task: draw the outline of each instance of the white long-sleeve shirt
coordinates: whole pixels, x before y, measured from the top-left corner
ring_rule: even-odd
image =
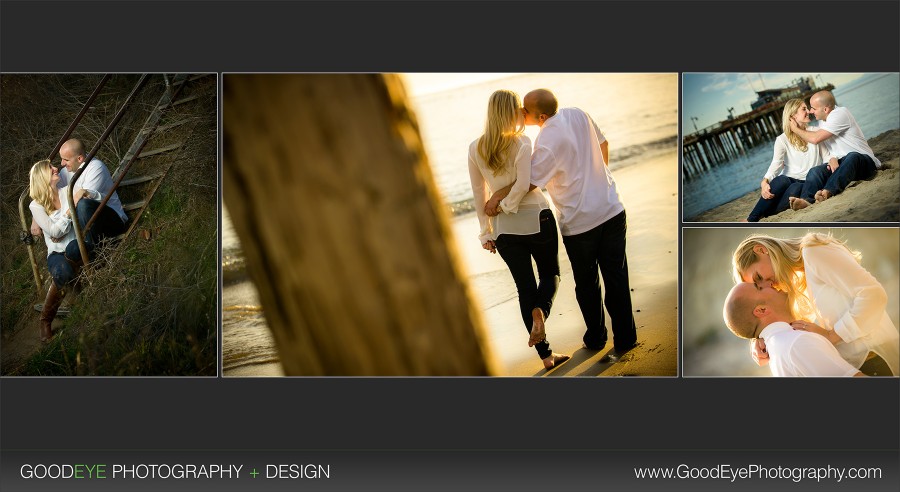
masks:
[[[843,359],[834,346],[824,337],[818,334],[793,329],[789,323],[779,321],[768,325],[761,331],[760,336],[765,342],[767,351],[770,357],[769,367],[773,376],[782,377],[843,377],[854,376],[859,370]]]
[[[468,154],[468,164],[470,179],[474,197],[474,205],[480,224],[479,241],[483,244],[490,240],[495,240],[500,234],[528,235],[540,232],[540,211],[549,208],[549,204],[539,188],[529,191],[531,183],[531,140],[523,135],[518,135],[510,147],[503,167],[504,171],[495,176],[493,172],[478,152],[478,138],[470,144]],[[495,217],[488,217],[484,212],[484,205],[492,193],[515,182],[508,195],[499,203],[503,213]]]
[[[66,213],[69,209],[66,197],[66,188],[62,187],[57,190],[61,205],[61,208],[48,215],[43,207],[34,200],[29,204],[29,208],[32,214],[34,221],[41,227],[47,248],[47,255],[56,252],[63,253],[67,244],[72,240],[75,239],[74,230],[71,223],[71,219]]]
[[[101,160],[94,158],[90,162],[74,186],[73,193],[79,189],[83,189],[95,192],[99,195],[90,197],[99,201],[108,194],[112,188],[113,184],[108,168]],[[106,205],[116,212],[123,221],[127,223],[128,219],[117,193],[113,192],[112,196],[108,201]],[[69,183],[73,173],[69,173],[64,166],[60,171],[61,179],[60,183]]]
[[[844,247],[834,244],[805,247],[802,251],[808,294],[815,306],[818,324],[826,329],[835,331],[843,341],[835,345],[843,358],[858,368],[864,363],[869,352],[874,352],[884,359],[895,376],[900,373],[900,335],[886,311],[887,295],[880,282],[858,263]]]
[[[786,135],[783,133],[777,137],[775,142],[773,159],[764,177],[770,182],[779,175],[783,175],[800,180],[805,180],[807,174],[812,167],[826,163],[823,146],[807,143],[807,151],[803,152],[791,145]]]

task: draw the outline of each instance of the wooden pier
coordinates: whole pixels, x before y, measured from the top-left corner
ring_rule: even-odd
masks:
[[[758,145],[772,140],[782,133],[782,114],[785,103],[789,98],[769,103],[752,111],[724,121],[683,138],[683,173],[685,179],[690,180],[723,163],[739,157]],[[823,87],[814,88],[800,95],[806,102],[815,93],[824,90],[832,90],[834,86],[830,84]]]

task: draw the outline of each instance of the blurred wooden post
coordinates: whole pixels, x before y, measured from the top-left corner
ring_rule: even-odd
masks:
[[[276,74],[272,75],[225,75],[223,83],[224,169],[223,196],[237,232],[287,375],[489,375],[495,372],[479,313],[470,303],[444,206],[435,186],[415,120],[398,76],[371,74]]]

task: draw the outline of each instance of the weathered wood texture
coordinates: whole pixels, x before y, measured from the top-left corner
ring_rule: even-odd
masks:
[[[226,75],[223,82],[224,164],[224,197],[247,260],[249,273],[255,282],[287,375],[488,375],[496,372],[482,326],[481,315],[471,304],[445,211],[433,180],[415,119],[398,76],[371,74],[274,74],[266,75]]]

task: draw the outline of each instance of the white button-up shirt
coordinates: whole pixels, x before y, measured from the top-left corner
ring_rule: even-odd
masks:
[[[859,370],[843,359],[834,346],[823,336],[810,332],[795,330],[786,322],[775,322],[763,329],[759,337],[765,341],[767,351],[770,357],[769,367],[773,376],[784,377],[821,377],[825,376],[838,377],[854,376]]]
[[[900,368],[900,335],[886,311],[887,295],[881,283],[856,261],[844,247],[836,244],[805,246],[802,251],[808,294],[815,306],[818,324],[828,330],[834,330],[844,341],[834,346],[846,360],[858,368],[864,363],[869,352],[873,351],[884,359],[896,377]]]
[[[615,182],[604,160],[600,146],[606,139],[586,112],[576,108],[562,108],[544,123],[536,139],[532,160],[531,183],[539,187],[546,187],[557,210],[561,235],[570,236],[589,231],[624,211],[624,205],[620,202]]]
[[[867,155],[872,158],[879,170],[882,166],[880,160],[876,158],[855,119],[847,108],[838,106],[828,114],[827,120],[819,122],[818,128],[828,131],[834,136],[823,141],[830,153],[839,159],[844,157],[851,152],[855,152]]]

